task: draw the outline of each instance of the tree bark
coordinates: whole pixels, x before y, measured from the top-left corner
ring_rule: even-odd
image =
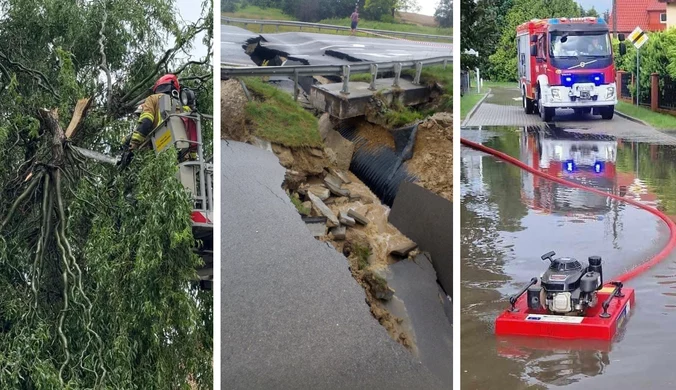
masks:
[[[38,114],[43,127],[45,127],[52,135],[52,164],[58,167],[62,167],[64,163],[65,159],[63,144],[66,139],[65,134],[58,121],[58,109],[53,110],[41,109]]]

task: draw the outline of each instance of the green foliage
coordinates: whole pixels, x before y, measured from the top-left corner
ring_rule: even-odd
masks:
[[[210,47],[213,18],[211,1],[201,1],[203,20],[191,25],[177,16],[174,0],[126,0],[112,1],[0,0],[0,151],[0,285],[0,389],[83,389],[87,388],[142,389],[186,388],[191,377],[201,388],[209,388],[212,374],[212,296],[194,287],[195,267],[200,260],[192,252],[195,245],[190,226],[190,207],[187,196],[176,178],[176,153],[139,153],[128,170],[122,173],[76,154],[68,144],[116,155],[120,139],[131,131],[136,121],[130,115],[161,73],[179,71],[179,77],[193,77],[183,83],[199,90],[197,107],[210,114],[212,104],[210,55],[200,59],[186,57],[198,33],[204,33],[203,43]],[[75,137],[63,146],[63,159],[52,144],[52,129],[39,114],[41,109],[58,109],[60,127],[66,128],[78,98],[93,97],[93,105]]]
[[[639,71],[641,100],[645,100],[649,98],[651,83],[651,74],[656,73],[660,75],[666,75],[676,79],[676,29],[673,28],[660,32],[649,33],[649,40],[640,50],[640,73]],[[613,45],[615,56],[615,65],[617,70],[623,70],[636,75],[636,57],[637,51],[631,42],[626,41],[627,53],[625,56],[619,56],[619,41],[613,39]],[[636,97],[636,90],[635,86],[630,86],[631,95]],[[660,86],[664,86],[664,80],[660,79]]]
[[[408,32],[425,34],[442,35],[452,36],[452,28],[438,28],[427,26],[421,26],[413,24],[405,23],[378,21],[363,19],[361,14],[360,16],[359,28],[364,28],[394,31]],[[320,23],[336,25],[349,26],[350,24],[350,20],[348,16],[343,18],[334,18],[321,20]],[[322,30],[322,34],[328,31]]]
[[[356,244],[353,246],[353,250],[357,258],[358,263],[358,269],[361,270],[368,268],[369,264],[369,259],[371,255],[371,251],[369,245]]]
[[[449,28],[453,27],[453,0],[440,0],[437,8],[435,12],[435,18],[439,24],[439,26],[445,28]]]
[[[70,204],[68,220],[59,219],[52,231],[63,229],[63,235],[54,240],[47,235],[45,257],[34,262],[33,247],[41,241],[43,234],[29,234],[35,239],[26,240],[24,234],[40,232],[40,212],[50,208],[28,207],[20,218],[13,219],[7,237],[0,242],[0,324],[0,384],[0,388],[60,388],[60,378],[71,389],[93,388],[99,385],[122,389],[163,389],[184,386],[191,375],[204,387],[211,381],[211,297],[199,291],[191,281],[196,278],[195,268],[201,261],[192,251],[194,244],[191,228],[189,199],[176,177],[175,150],[156,156],[153,152],[139,153],[128,170],[109,183],[82,179],[72,193],[54,193],[55,203]],[[72,257],[67,259],[63,247],[72,248]],[[47,193],[47,187],[38,187],[43,194]],[[59,343],[61,336],[68,344]],[[38,289],[31,292],[34,282]]]
[[[483,54],[489,56],[489,66],[484,72],[488,79],[499,81],[507,81],[516,80],[517,73],[516,26],[533,19],[542,19],[556,17],[580,17],[580,9],[577,3],[573,0],[514,0],[512,5],[505,17],[500,38],[493,50],[489,50]]]
[[[245,78],[245,83],[248,89],[255,95],[257,99],[247,104],[245,109],[247,120],[255,125],[255,135],[264,139],[290,147],[316,147],[321,145],[322,141],[319,132],[317,119],[293,100],[292,96],[264,82],[258,78]]]
[[[371,20],[379,20],[385,15],[391,14],[392,10],[395,6],[396,0],[366,0],[363,10],[364,16],[365,17]]]

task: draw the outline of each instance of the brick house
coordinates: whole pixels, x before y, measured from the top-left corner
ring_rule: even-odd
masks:
[[[667,28],[667,21],[670,20],[676,25],[676,0],[615,0],[615,4],[617,15],[616,21],[612,12],[608,21],[613,31],[627,34],[631,32],[638,26],[645,31],[661,31]],[[668,11],[673,14],[672,18],[668,18]],[[617,24],[615,29],[614,23]]]

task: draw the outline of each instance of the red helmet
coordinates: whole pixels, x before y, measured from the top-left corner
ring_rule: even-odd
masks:
[[[180,87],[178,79],[175,75],[171,74],[166,74],[158,79],[154,85],[152,91],[156,92],[158,87],[162,85],[168,84],[172,84],[175,90],[176,89],[179,93],[180,91]]]

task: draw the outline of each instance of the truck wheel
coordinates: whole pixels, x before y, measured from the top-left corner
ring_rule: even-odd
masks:
[[[613,118],[614,114],[614,106],[610,106],[608,107],[604,107],[600,109],[601,113],[602,119],[606,120],[610,120]]]
[[[542,107],[542,99],[540,93],[538,93],[538,107],[540,116],[543,122],[551,122],[553,118],[555,113],[555,109],[553,108]]]
[[[526,96],[524,92],[522,92],[522,101],[524,110],[527,115],[533,114],[534,110],[534,102]]]

